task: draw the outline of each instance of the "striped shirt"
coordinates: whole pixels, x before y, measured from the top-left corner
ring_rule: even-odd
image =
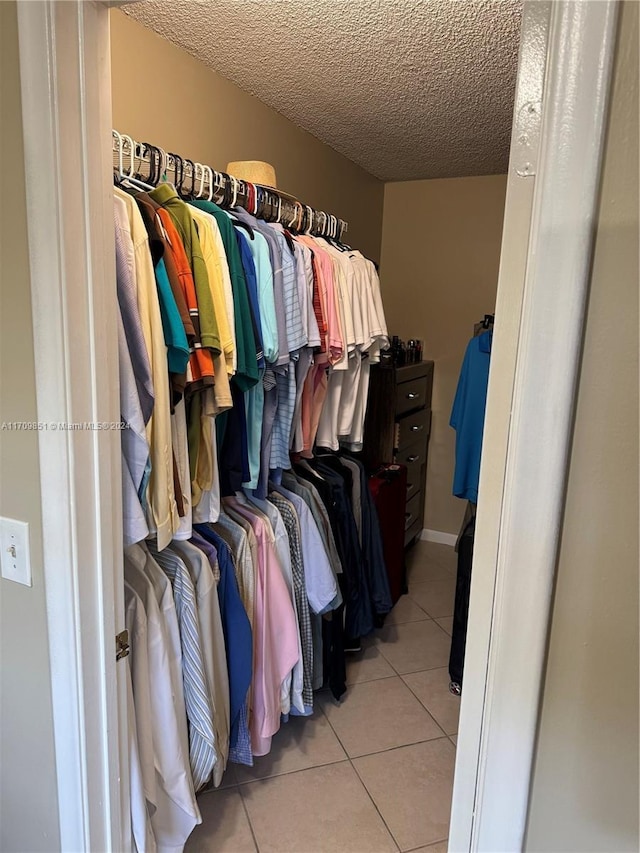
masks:
[[[198,618],[196,594],[189,572],[183,561],[175,554],[168,550],[157,551],[154,542],[148,541],[149,551],[171,581],[179,627],[182,652],[182,670],[187,718],[189,725],[189,756],[195,790],[202,788],[210,778],[217,759],[214,729],[214,714],[208,685]]]
[[[273,426],[269,464],[271,469],[285,469],[290,467],[290,459],[289,454],[291,430],[296,401],[295,362],[290,361],[285,371],[276,373],[277,405]]]
[[[284,298],[285,317],[288,346],[288,352],[280,350],[277,364],[281,366],[287,364],[290,355],[308,344],[308,336],[304,327],[298,294],[296,260],[282,232],[282,226],[274,225],[270,226],[278,241],[282,255],[283,294]]]
[[[312,709],[313,703],[313,638],[309,608],[306,590],[300,528],[298,517],[291,502],[276,492],[272,492],[268,497],[268,501],[274,505],[282,517],[288,536],[295,598],[302,651],[303,667],[303,685],[302,698],[306,708]]]

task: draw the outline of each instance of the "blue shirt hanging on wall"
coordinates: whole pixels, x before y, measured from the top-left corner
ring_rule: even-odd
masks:
[[[456,431],[456,452],[453,494],[457,497],[477,503],[480,466],[490,358],[493,329],[471,339],[467,347],[461,370],[451,415],[450,424]]]

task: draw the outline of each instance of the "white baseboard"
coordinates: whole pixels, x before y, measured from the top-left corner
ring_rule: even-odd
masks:
[[[428,541],[453,547],[455,547],[458,539],[458,535],[439,531],[427,529],[423,529],[419,538],[424,541]]]

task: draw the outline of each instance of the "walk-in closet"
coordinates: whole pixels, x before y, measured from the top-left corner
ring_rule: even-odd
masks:
[[[157,851],[439,851],[446,850],[454,772],[481,448],[497,284],[521,19],[521,3],[328,4],[156,2],[130,4],[110,14],[120,394],[122,418],[124,573],[128,663],[131,832],[138,853]]]
[[[9,853],[437,853],[471,851],[638,851],[638,333],[638,4],[629,0],[62,0],[0,1],[2,181],[0,357],[0,849]]]

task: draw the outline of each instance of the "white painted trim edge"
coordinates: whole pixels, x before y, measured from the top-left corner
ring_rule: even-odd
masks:
[[[110,138],[111,123],[108,8],[97,2],[43,0],[17,3],[30,274],[38,421],[47,423],[120,422],[114,282],[115,278]],[[126,720],[118,711],[125,696],[123,668],[115,665],[115,633],[123,627],[122,591],[113,580],[122,558],[120,471],[120,432],[115,430],[54,430],[38,431],[44,565],[61,851],[126,851],[130,849]]]
[[[421,531],[420,540],[432,542],[438,544],[448,545],[454,547],[457,543],[458,539],[458,535],[425,528]]]
[[[541,144],[536,177],[505,466],[502,453],[483,455],[479,493],[486,496],[493,468],[504,469],[498,530],[494,526],[494,509],[481,499],[478,507],[466,661],[465,684],[462,701],[449,849],[453,851],[514,851],[523,850],[557,554],[560,533],[593,239],[596,230],[597,196],[615,39],[617,2],[552,2],[542,114]],[[493,376],[500,368],[500,350],[495,337],[486,417],[491,416]],[[491,591],[492,615],[479,611]],[[508,184],[517,180],[512,167]]]

